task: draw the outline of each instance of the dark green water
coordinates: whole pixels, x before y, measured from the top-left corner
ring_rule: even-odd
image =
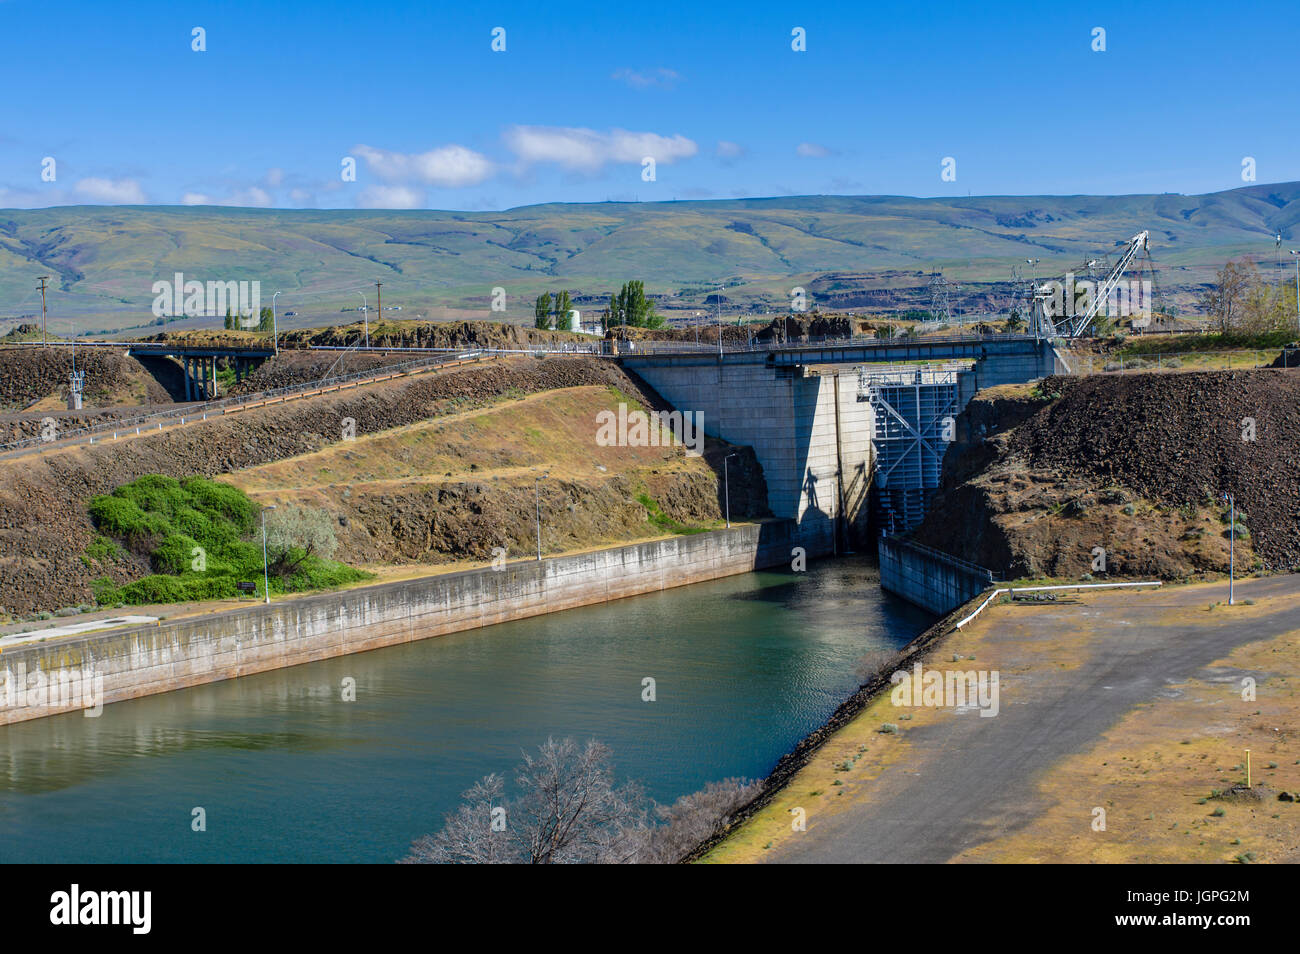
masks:
[[[902,645],[929,624],[926,614],[880,592],[872,567],[852,559],[814,563],[805,574],[762,572],[112,705],[98,719],[72,714],[0,728],[0,862],[207,862],[231,861],[390,862],[401,856],[412,839],[435,829],[464,789],[483,773],[512,771],[522,748],[532,749],[549,735],[599,738],[613,748],[618,769],[665,802],[727,776],[763,777],[783,753],[824,720],[855,685],[853,663],[867,651]],[[657,679],[657,702],[641,701],[641,680]],[[193,808],[206,809],[207,831],[190,831]],[[340,701],[345,676],[356,680],[356,702]]]

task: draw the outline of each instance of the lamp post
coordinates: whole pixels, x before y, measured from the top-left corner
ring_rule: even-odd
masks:
[[[276,505],[272,504],[264,507],[261,512],[262,534],[264,562],[264,587],[265,603],[270,604],[269,591],[269,577],[267,551],[267,545],[265,515],[267,511],[276,509]]]
[[[278,291],[273,294],[273,350],[275,354],[278,354],[278,337],[276,311],[276,303],[275,299],[282,292]]]
[[[535,478],[535,497],[536,519],[537,549],[537,560],[541,562],[542,556],[541,527],[540,520],[540,481],[549,476],[549,473],[545,473]]]
[[[1295,257],[1296,263],[1297,312],[1297,318],[1298,326],[1300,326],[1300,250],[1290,250],[1290,254]]]
[[[357,292],[363,299],[363,321],[365,325],[365,346],[367,350],[369,349],[368,324],[368,302],[364,293],[359,291]]]
[[[1235,566],[1234,555],[1235,533],[1235,499],[1233,494],[1229,493],[1224,495],[1230,506],[1229,538],[1230,542],[1230,556],[1229,605],[1234,605],[1234,586]]]
[[[730,520],[729,503],[729,482],[728,463],[731,458],[737,456],[736,452],[724,456],[724,484],[725,504],[726,526],[729,530],[731,526]]]

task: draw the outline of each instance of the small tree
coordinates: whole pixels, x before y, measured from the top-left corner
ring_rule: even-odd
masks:
[[[310,557],[329,559],[338,547],[333,518],[326,510],[290,505],[281,505],[266,518],[266,543],[269,569],[283,579],[287,579]]]
[[[1251,289],[1258,281],[1258,273],[1253,263],[1247,259],[1240,262],[1228,261],[1217,273],[1215,283],[1201,296],[1201,305],[1214,322],[1216,329],[1223,334],[1232,333],[1241,324],[1247,298]]]
[[[550,322],[551,308],[551,297],[549,292],[544,292],[536,299],[535,308],[535,327],[542,329],[549,329],[551,326]]]
[[[553,327],[559,330],[572,330],[569,325],[569,314],[571,307],[570,293],[565,289],[556,294],[554,307],[555,321]]]
[[[617,296],[611,296],[611,313],[617,315],[617,324],[653,329],[663,326],[663,318],[655,313],[653,303],[645,294],[643,281],[629,281],[624,284]]]

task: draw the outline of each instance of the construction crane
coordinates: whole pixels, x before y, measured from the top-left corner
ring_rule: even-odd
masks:
[[[1031,308],[1031,328],[1035,334],[1044,337],[1057,337],[1078,338],[1087,333],[1098,315],[1107,305],[1127,270],[1141,252],[1146,252],[1149,262],[1149,231],[1143,230],[1128,240],[1117,262],[1097,285],[1084,310],[1076,315],[1062,314],[1054,320],[1047,307],[1047,301],[1055,296],[1056,292],[1051,283],[1035,287]],[[1090,268],[1097,263],[1093,260],[1087,264]]]

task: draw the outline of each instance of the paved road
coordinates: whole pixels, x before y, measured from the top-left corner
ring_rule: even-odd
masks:
[[[1091,655],[1079,668],[1043,667],[1002,679],[1000,715],[982,719],[974,712],[945,712],[936,724],[908,729],[910,762],[886,769],[860,804],[850,804],[839,812],[809,819],[808,830],[767,855],[769,861],[797,863],[940,863],[980,843],[1012,832],[1038,814],[1037,780],[1062,758],[1087,748],[1135,705],[1158,698],[1169,684],[1184,681],[1244,643],[1300,628],[1300,574],[1237,583],[1236,599],[1282,597],[1277,606],[1253,618],[1224,607],[1204,615],[1204,624],[1170,619],[1172,609],[1201,608],[1227,596],[1227,586],[1165,589],[1131,596],[1131,601],[1090,608],[1085,622],[1077,615],[1082,606],[1000,607],[984,625],[1012,631],[1022,642],[1044,627],[1082,622]],[[941,669],[949,658],[938,654],[932,665]]]

